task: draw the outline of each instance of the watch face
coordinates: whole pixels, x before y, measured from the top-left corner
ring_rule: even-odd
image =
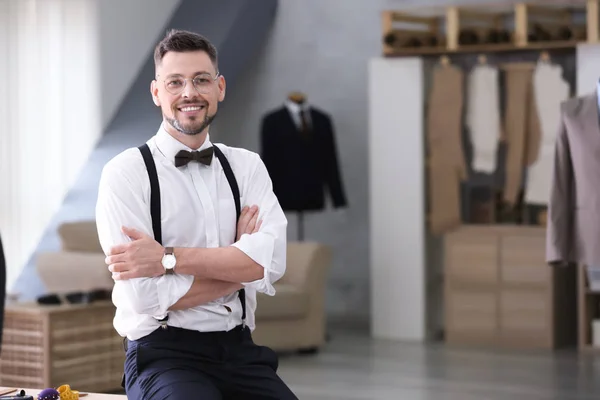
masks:
[[[165,255],[162,260],[162,264],[165,269],[172,269],[175,267],[176,261],[175,257],[171,254],[167,254],[169,255]]]

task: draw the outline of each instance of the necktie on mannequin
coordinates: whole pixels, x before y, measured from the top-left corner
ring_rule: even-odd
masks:
[[[177,153],[175,157],[175,166],[178,167],[186,165],[191,161],[195,161],[205,165],[210,165],[213,157],[214,152],[214,148],[212,147],[205,149],[201,151],[191,151],[182,150]]]
[[[310,130],[310,127],[308,121],[308,114],[307,116],[308,111],[306,110],[301,110],[299,114],[300,114],[301,128],[301,132],[304,134],[308,134]]]

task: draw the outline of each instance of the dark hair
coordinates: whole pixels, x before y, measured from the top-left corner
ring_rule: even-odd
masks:
[[[218,56],[216,47],[206,38],[199,34],[189,31],[172,29],[168,31],[166,35],[156,46],[154,52],[154,58],[155,66],[158,66],[167,52],[171,51],[176,52],[180,52],[203,51],[207,53],[216,70],[218,70]]]

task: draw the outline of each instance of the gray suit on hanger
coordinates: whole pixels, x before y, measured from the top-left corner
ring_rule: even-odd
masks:
[[[554,265],[563,265],[569,263],[580,263],[590,266],[600,266],[600,118],[597,93],[570,99],[561,104],[561,122],[557,134],[554,163],[553,178],[548,208],[546,261]]]

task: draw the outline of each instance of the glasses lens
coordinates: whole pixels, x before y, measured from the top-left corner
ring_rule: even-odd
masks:
[[[205,94],[209,93],[213,79],[211,75],[207,74],[202,74],[197,76],[196,76],[193,81],[195,88],[199,91],[197,92]]]
[[[165,87],[168,92],[172,94],[178,94],[184,89],[186,82],[183,78],[170,78],[165,81]]]

